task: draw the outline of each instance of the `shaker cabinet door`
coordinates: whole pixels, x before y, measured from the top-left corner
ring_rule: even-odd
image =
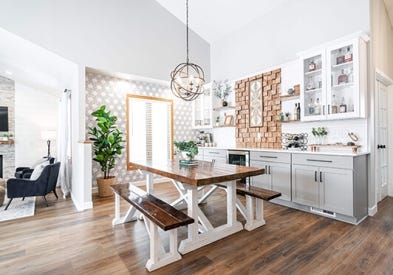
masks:
[[[271,190],[271,183],[270,176],[268,173],[268,167],[269,163],[268,162],[256,161],[252,161],[251,166],[252,166],[265,169],[265,174],[260,175],[252,177],[251,178],[251,182],[252,186],[256,186],[257,187],[266,189]]]
[[[278,198],[283,199],[289,201],[291,200],[291,184],[290,180],[291,176],[291,166],[290,164],[278,163],[270,163],[268,169],[270,176],[271,183],[271,187],[273,191],[280,192],[282,195]]]
[[[317,176],[319,172],[318,167],[307,166],[299,165],[292,165],[292,201],[298,203],[309,206],[319,207],[320,185]]]
[[[325,168],[321,168],[319,175],[318,175],[322,184],[323,192],[321,192],[321,208],[327,210],[346,215],[353,216],[353,171],[344,169]]]

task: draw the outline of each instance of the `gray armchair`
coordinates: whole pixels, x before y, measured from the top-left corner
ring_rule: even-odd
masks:
[[[46,202],[47,206],[49,206],[46,195],[53,192],[58,200],[58,196],[56,192],[56,187],[60,166],[60,162],[56,162],[58,163],[51,164],[45,167],[37,180],[23,179],[16,178],[12,178],[7,181],[7,196],[9,200],[5,209],[6,211],[14,198],[23,198],[33,196],[42,196]]]

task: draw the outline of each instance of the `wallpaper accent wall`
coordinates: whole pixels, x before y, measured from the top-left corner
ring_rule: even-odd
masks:
[[[164,84],[161,82],[153,82],[123,79],[101,73],[88,71],[86,74],[86,111],[85,115],[87,132],[89,127],[93,127],[95,120],[90,114],[104,103],[112,113],[118,117],[117,124],[120,130],[125,134],[124,139],[126,136],[126,94],[133,94],[173,99],[174,105],[174,140],[186,140],[195,139],[196,132],[192,128],[192,108],[190,102],[186,102],[175,97],[173,97],[168,84]],[[137,171],[126,171],[126,152],[124,148],[121,156],[117,161],[116,166],[111,173],[117,178],[117,182],[124,183],[139,181],[145,179]],[[93,173],[92,179],[93,181],[93,186],[96,185],[96,177],[102,174],[98,163],[94,162],[92,167]]]

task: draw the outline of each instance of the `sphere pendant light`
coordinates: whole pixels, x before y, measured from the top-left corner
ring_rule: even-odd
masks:
[[[204,73],[202,68],[196,64],[189,62],[189,38],[188,15],[188,0],[186,0],[186,51],[187,57],[186,62],[181,64],[177,65],[170,75],[171,79],[171,89],[173,94],[178,97],[186,101],[191,101],[196,99],[199,95],[203,94],[203,86],[205,82],[204,77]]]

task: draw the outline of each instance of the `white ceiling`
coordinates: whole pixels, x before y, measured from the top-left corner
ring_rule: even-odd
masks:
[[[69,88],[72,83],[76,66],[67,60],[47,50],[11,33],[0,28],[0,75],[14,80],[14,81],[22,83],[31,87],[51,92],[62,93],[65,88]]]
[[[277,7],[278,7],[288,0],[202,0],[189,0],[189,25],[191,29],[197,33],[208,42],[211,43],[220,38],[242,27],[258,17],[262,16]],[[186,0],[155,0],[161,5],[178,18],[185,23],[186,10],[185,5]]]
[[[391,25],[393,26],[393,0],[384,0],[385,4],[386,7],[390,18]]]

